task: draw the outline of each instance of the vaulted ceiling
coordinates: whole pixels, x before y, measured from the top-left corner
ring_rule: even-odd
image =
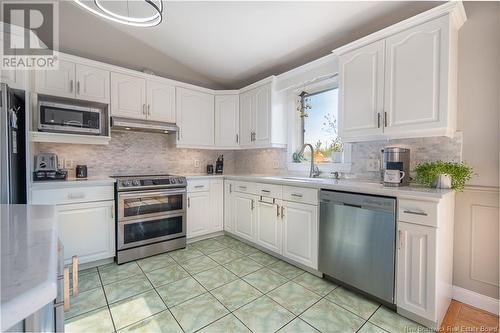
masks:
[[[137,28],[107,21],[85,11],[70,1],[62,1],[60,7],[60,50],[66,52],[139,70],[149,69],[160,75],[212,88],[238,88],[272,74],[278,74],[328,54],[335,48],[375,31],[436,6],[439,2],[364,1],[282,2],[246,2],[234,1],[220,2],[164,1],[166,18],[159,26],[151,28]]]

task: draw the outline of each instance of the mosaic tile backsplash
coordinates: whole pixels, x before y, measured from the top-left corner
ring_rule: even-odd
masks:
[[[162,134],[118,131],[113,131],[111,142],[107,145],[84,145],[41,143],[36,144],[34,153],[49,152],[58,154],[60,161],[71,160],[75,164],[84,164],[88,166],[89,177],[94,177],[125,174],[167,173],[180,174],[204,173],[208,164],[214,164],[218,155],[224,154],[224,173],[231,174],[265,174],[282,175],[287,173],[287,153],[285,149],[255,149],[236,151],[226,151],[191,149],[180,149],[175,147],[175,137]],[[379,159],[381,149],[388,146],[399,146],[411,149],[411,170],[418,163],[437,160],[462,161],[462,136],[460,132],[453,138],[439,137],[366,142],[352,144],[352,161],[351,176],[362,179],[379,179],[381,173],[367,171],[366,166],[367,159]],[[69,174],[74,177],[74,167]]]

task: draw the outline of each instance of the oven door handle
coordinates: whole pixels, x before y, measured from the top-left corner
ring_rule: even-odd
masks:
[[[137,218],[124,220],[118,220],[118,224],[120,225],[124,225],[137,223],[146,222],[154,220],[166,219],[167,218],[181,217],[185,218],[186,213],[185,210],[175,210],[177,211],[173,211],[170,213],[163,213],[158,215],[145,218],[146,217],[137,216]]]
[[[131,193],[129,192],[118,192],[118,197],[121,198],[141,198],[153,196],[163,195],[184,194],[186,193],[186,189],[178,189],[174,190],[154,191],[135,191]]]

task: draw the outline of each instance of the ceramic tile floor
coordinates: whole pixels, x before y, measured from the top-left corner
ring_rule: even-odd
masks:
[[[155,256],[121,265],[109,264],[79,272],[79,296],[71,299],[71,310],[66,313],[65,332],[268,332],[401,332],[416,331],[423,328],[413,322],[376,303],[282,261],[228,236],[221,236],[191,244],[185,249]]]

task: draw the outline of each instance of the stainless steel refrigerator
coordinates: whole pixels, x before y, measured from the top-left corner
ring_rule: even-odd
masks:
[[[27,148],[25,101],[25,91],[11,89],[7,84],[1,82],[0,87],[0,187],[0,204],[22,204],[26,203],[26,146]]]

